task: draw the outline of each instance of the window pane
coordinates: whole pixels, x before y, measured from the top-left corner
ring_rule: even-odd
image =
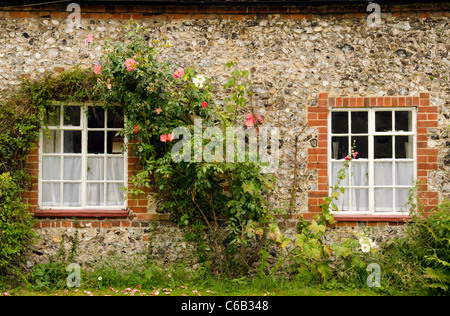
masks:
[[[368,197],[368,189],[351,189],[352,209],[352,211],[356,211],[360,212],[367,211],[369,210],[368,205],[369,204]]]
[[[42,160],[42,180],[59,180],[61,179],[60,164],[60,158],[58,157],[43,157]]]
[[[81,143],[82,135],[81,131],[66,131],[68,130],[64,131],[64,153],[81,153]]]
[[[410,111],[396,111],[395,114],[395,130],[398,131],[412,131],[412,112]]]
[[[88,153],[97,154],[104,154],[105,150],[104,145],[104,132],[102,131],[89,131],[88,134]]]
[[[412,185],[414,180],[414,163],[412,162],[397,162],[396,165],[396,184],[399,185]]]
[[[332,112],[332,133],[340,134],[347,133],[348,133],[348,112]]]
[[[351,132],[354,133],[368,133],[368,112],[361,112],[357,111],[359,112],[351,112]]]
[[[115,131],[108,131],[107,134],[107,153],[110,154],[122,154],[123,146],[124,142],[124,138],[116,135],[119,132]]]
[[[392,162],[377,162],[375,163],[374,164],[374,185],[378,186],[385,185],[392,185]]]
[[[107,162],[107,179],[110,180],[123,180],[124,178],[124,159],[122,158],[108,158]]]
[[[124,117],[123,110],[120,108],[117,109],[115,108],[113,109],[109,109],[107,112],[107,127],[110,128],[123,128],[124,126]]]
[[[104,184],[100,183],[89,183],[87,186],[87,205],[93,206],[104,205]]]
[[[412,159],[413,157],[413,136],[396,136],[395,143],[395,158],[398,159],[406,159],[404,158]]]
[[[103,180],[104,178],[104,158],[100,157],[89,157],[87,161],[88,166],[87,171],[87,179],[90,180]]]
[[[75,157],[64,157],[63,175],[63,179],[66,180],[81,180],[81,158]]]
[[[45,206],[60,206],[60,184],[58,183],[42,183],[42,205]]]
[[[392,136],[375,136],[374,139],[374,155],[375,159],[392,158]]]
[[[368,178],[369,174],[368,173],[368,162],[352,162],[351,167],[352,174],[353,174],[351,178],[352,184],[354,186],[367,186],[369,185]]]
[[[81,107],[79,106],[67,106],[65,107],[64,108],[64,113],[63,117],[64,121],[64,125],[69,126],[80,126],[80,117]]]
[[[392,111],[376,111],[375,114],[375,131],[377,132],[381,132],[392,131]]]
[[[377,189],[378,188],[374,189],[375,209],[376,212],[392,212],[393,210],[393,189],[391,188],[385,188]]]
[[[48,134],[44,131],[43,136],[43,152],[46,153],[60,153],[61,151],[61,131],[59,130],[50,130],[49,129]]]
[[[71,206],[75,207],[77,206],[81,206],[81,189],[80,191],[81,185],[78,183],[64,183],[63,186],[63,205],[66,206]]]
[[[405,188],[395,189],[396,195],[396,206],[395,211],[404,212],[405,212],[409,211],[409,207],[410,206],[406,207],[409,199],[409,189]]]
[[[361,158],[367,159],[368,157],[368,136],[352,136],[351,141],[352,139],[352,147],[353,145],[355,146],[354,151],[359,153],[356,155],[356,159]]]
[[[343,163],[341,162],[332,162],[331,165],[332,170],[331,171],[331,185],[336,185],[338,180],[338,173],[343,167]],[[346,177],[341,181],[340,185],[343,186],[348,186],[349,180],[349,175],[348,168],[345,173]]]
[[[109,205],[122,205],[124,204],[123,199],[124,196],[123,191],[121,188],[125,186],[122,184],[114,184],[108,183],[107,186],[107,199],[106,204]]]
[[[344,136],[346,137],[332,137],[332,155],[333,159],[343,159],[347,156],[349,151],[348,146],[348,137]]]
[[[44,125],[53,126],[59,126],[60,118],[60,106],[54,106],[49,109],[46,109],[44,116]]]
[[[333,200],[333,203],[338,207],[339,211],[349,211],[349,189],[346,189],[344,193],[340,193],[337,199],[338,200]]]
[[[104,109],[100,107],[94,107],[90,106],[88,109],[88,128],[104,128],[105,126],[105,116]]]

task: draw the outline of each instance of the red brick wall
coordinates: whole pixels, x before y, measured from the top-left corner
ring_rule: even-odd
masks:
[[[328,196],[328,118],[329,107],[345,107],[349,108],[368,107],[417,107],[417,179],[424,184],[419,185],[419,192],[418,194],[419,202],[425,206],[425,212],[430,212],[438,203],[438,192],[430,191],[428,185],[428,172],[437,169],[437,149],[428,148],[427,143],[428,128],[438,126],[438,108],[430,104],[430,93],[421,93],[416,97],[406,97],[402,96],[388,97],[339,97],[329,96],[328,93],[319,93],[317,106],[308,106],[308,123],[310,127],[314,127],[318,129],[318,140],[317,147],[313,148],[308,148],[308,169],[317,170],[318,174],[317,190],[308,192],[308,209],[309,213],[305,214],[305,218],[312,218],[314,214],[321,211],[319,205],[323,202],[322,198]],[[380,222],[404,222],[406,218],[395,216],[353,216],[337,215],[336,218],[342,222],[338,226],[348,225],[353,227],[357,221],[369,221],[371,225],[376,225]]]
[[[153,5],[103,5],[81,4],[81,19],[120,19],[127,20],[131,18],[138,20],[148,19],[153,20],[192,19],[223,19],[240,20],[244,19],[251,20],[260,16],[278,14],[284,19],[300,20],[305,19],[312,19],[316,15],[332,14],[336,18],[366,18],[369,14],[366,10],[367,4],[307,6],[303,5],[282,4],[274,2],[266,4],[256,4],[246,3],[242,5],[227,5],[219,4],[191,5],[187,4],[179,5],[163,5],[159,4]],[[391,12],[394,17],[412,17],[427,18],[435,15],[449,17],[450,3],[413,3],[409,4],[380,4],[381,12]],[[68,2],[58,4],[48,4],[19,7],[0,7],[0,17],[23,18],[67,18],[71,12],[66,11]]]

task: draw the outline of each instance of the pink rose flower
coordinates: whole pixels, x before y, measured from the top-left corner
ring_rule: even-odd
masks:
[[[94,67],[94,72],[95,74],[99,74],[101,72],[101,68],[102,68],[97,62]]]
[[[160,141],[165,142],[167,141],[167,135],[165,134],[161,135],[160,136]]]
[[[156,111],[157,115],[159,115],[161,112],[161,107],[157,108]]]
[[[263,120],[261,116],[259,115],[257,115],[257,118],[260,123],[263,123]]]
[[[202,102],[202,107],[204,108],[208,106],[207,102]]]
[[[167,140],[171,142],[172,142],[174,138],[173,134],[168,134],[167,136]]]
[[[130,71],[134,70],[137,64],[138,64],[134,59],[130,58],[126,60],[125,63],[127,70]]]
[[[182,78],[184,76],[184,72],[183,68],[179,67],[174,73],[174,78]]]

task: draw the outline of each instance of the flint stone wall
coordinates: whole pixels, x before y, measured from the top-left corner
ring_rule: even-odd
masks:
[[[437,11],[427,18],[405,16],[400,18],[389,12],[382,13],[382,27],[368,27],[365,18],[343,19],[328,15],[315,15],[312,19],[294,20],[284,19],[281,14],[254,15],[250,18],[236,19],[144,20],[138,22],[146,28],[145,35],[150,44],[153,40],[169,41],[171,46],[163,49],[159,58],[171,60],[176,66],[187,67],[196,66],[198,73],[210,77],[218,92],[217,104],[223,104],[224,93],[221,87],[227,80],[228,74],[224,67],[227,61],[238,60],[241,68],[250,70],[255,96],[252,102],[256,113],[265,117],[265,123],[280,127],[281,164],[276,174],[278,193],[269,200],[276,206],[280,206],[291,201],[291,189],[295,186],[293,173],[296,157],[298,162],[298,181],[295,199],[297,212],[307,212],[307,191],[316,190],[318,176],[316,170],[307,170],[307,148],[317,146],[317,129],[305,126],[307,119],[306,107],[317,102],[319,91],[338,96],[380,96],[401,95],[416,96],[423,91],[431,93],[431,105],[438,107],[439,127],[429,129],[428,147],[438,149],[438,169],[428,174],[429,189],[439,192],[439,201],[450,196],[450,159],[449,52],[450,48],[448,18]],[[0,21],[0,88],[5,91],[18,88],[21,77],[41,77],[47,72],[61,71],[76,65],[92,68],[102,54],[101,45],[107,39],[122,41],[126,32],[123,28],[127,20],[82,19],[82,29],[70,29],[64,19],[42,18],[18,18],[2,17]],[[148,227],[79,228],[80,241],[78,248],[80,261],[91,264],[115,254],[123,256],[148,256],[165,264],[182,260],[195,264],[195,259],[191,259],[196,246],[186,242],[179,228],[151,221]],[[29,260],[30,265],[47,259],[59,250],[58,236],[63,236],[69,244],[75,228],[50,227],[37,229],[42,238],[35,246]],[[374,234],[383,240],[402,231],[402,227],[380,226]],[[88,46],[85,39],[91,34],[98,45]],[[298,152],[294,150],[295,136],[299,136]],[[270,110],[268,104],[280,106]]]

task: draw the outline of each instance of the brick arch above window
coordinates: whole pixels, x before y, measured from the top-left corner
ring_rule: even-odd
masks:
[[[310,127],[317,128],[318,136],[316,146],[308,148],[308,161],[307,168],[311,170],[317,170],[317,182],[316,189],[308,192],[308,213],[304,214],[304,218],[312,218],[316,213],[321,212],[320,205],[322,198],[328,196],[328,182],[329,177],[328,162],[328,114],[331,109],[336,108],[392,108],[413,107],[417,108],[417,179],[420,183],[418,197],[426,212],[430,212],[438,203],[439,192],[431,191],[428,184],[428,172],[438,168],[437,159],[437,149],[428,147],[428,128],[438,127],[438,107],[430,105],[430,93],[422,93],[418,96],[359,97],[340,97],[332,96],[327,93],[319,93],[317,105],[308,106],[307,119]],[[404,222],[409,220],[410,216],[400,215],[368,215],[336,214],[335,219],[339,222],[345,222],[352,226],[358,221],[369,222],[374,225],[378,222]]]

